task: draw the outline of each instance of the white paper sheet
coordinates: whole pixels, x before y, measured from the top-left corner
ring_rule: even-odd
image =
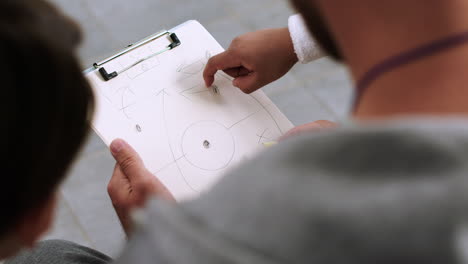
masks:
[[[198,21],[189,21],[171,30],[177,34],[182,44],[175,48],[139,65],[107,82],[103,80],[96,70],[87,74],[97,96],[97,110],[93,127],[107,145],[117,138],[122,138],[132,145],[141,156],[147,168],[157,176],[179,200],[192,198],[207,190],[230,168],[251,157],[264,148],[263,143],[273,141],[293,127],[291,123],[267,97],[261,90],[248,96],[232,86],[232,79],[223,73],[217,73],[215,84],[218,88],[219,94],[205,87],[202,75],[207,60],[213,55],[220,53],[223,49]],[[104,65],[108,72],[119,70],[142,58],[160,50],[169,44],[169,40],[161,38]]]

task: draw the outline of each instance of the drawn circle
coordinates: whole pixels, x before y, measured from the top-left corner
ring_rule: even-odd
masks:
[[[233,136],[227,128],[217,122],[211,121],[203,121],[194,124],[187,128],[182,137],[182,150],[185,156],[185,159],[193,166],[203,170],[212,171],[220,170],[226,168],[233,159],[235,151],[235,145]]]

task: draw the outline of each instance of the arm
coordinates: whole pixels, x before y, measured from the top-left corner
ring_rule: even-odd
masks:
[[[108,185],[108,193],[116,213],[127,236],[129,236],[133,228],[131,215],[133,210],[144,207],[150,197],[155,197],[159,199],[171,202],[175,202],[174,197],[161,181],[149,171],[146,168],[138,153],[127,143],[123,140],[117,139],[110,146],[111,152],[117,162],[111,179]],[[280,139],[282,141],[286,139],[307,133],[319,131],[330,128],[334,128],[336,124],[326,121],[318,121],[313,123],[300,126],[290,131]]]
[[[234,78],[233,85],[246,93],[251,93],[268,84],[280,78],[284,75],[299,61],[305,63],[321,57],[322,53],[317,47],[308,33],[302,18],[297,15],[291,17],[289,23],[289,28],[268,29],[245,34],[235,38],[228,49],[224,52],[213,57],[208,62],[203,75],[207,88],[213,84],[216,72],[220,69]]]

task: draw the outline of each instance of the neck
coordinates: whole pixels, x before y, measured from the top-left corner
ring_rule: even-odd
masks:
[[[323,0],[321,7],[333,31],[346,59],[355,80],[359,80],[375,65],[391,57],[401,53],[454,34],[468,31],[468,1],[448,0],[444,1],[436,0],[421,0],[411,1],[401,0],[383,1],[363,0],[358,1]],[[412,115],[468,115],[468,47],[468,43],[445,50],[405,65],[382,75],[366,89],[359,102],[355,114],[357,119],[378,119]]]
[[[406,65],[384,74],[368,87],[362,95],[355,111],[356,117],[360,119],[372,119],[390,117],[414,115],[448,116],[446,115],[468,116],[468,76],[467,72],[468,66],[468,42],[459,47],[444,51]]]

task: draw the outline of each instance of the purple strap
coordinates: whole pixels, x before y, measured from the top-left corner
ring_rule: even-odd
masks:
[[[355,110],[362,96],[368,87],[379,77],[384,74],[402,66],[412,62],[445,50],[450,49],[468,42],[468,31],[450,36],[405,52],[390,58],[376,65],[368,71],[358,83],[357,82],[356,91],[357,95],[355,99],[354,108]]]

